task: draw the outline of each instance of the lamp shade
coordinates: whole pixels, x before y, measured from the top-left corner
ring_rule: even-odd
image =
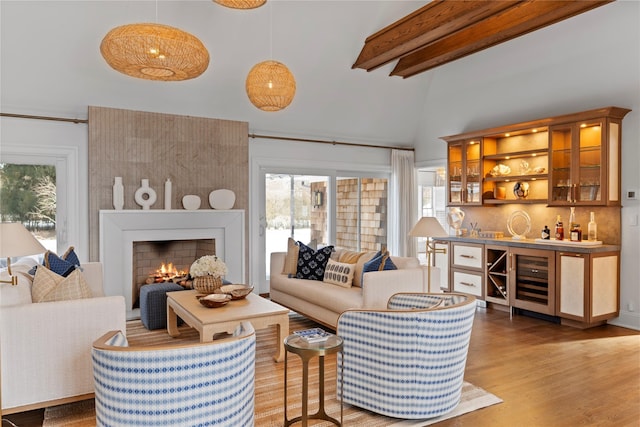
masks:
[[[246,92],[252,104],[263,111],[278,111],[287,107],[292,101],[295,95],[296,89],[296,84],[294,76],[284,64],[273,60],[269,60],[254,65],[250,71],[246,79]]]
[[[101,53],[105,60],[113,69],[130,76],[149,80],[176,81],[191,79],[200,75],[207,69],[209,62],[209,54],[206,48],[198,38],[184,31],[170,26],[152,23],[141,23],[120,26],[109,31],[103,39],[100,48]]]
[[[415,225],[409,233],[409,236],[414,237],[444,237],[448,235],[435,217],[422,217]]]
[[[46,250],[34,236],[20,223],[1,222],[0,225],[0,257],[17,257],[44,253]]]
[[[261,6],[266,3],[266,0],[213,0],[214,2],[226,7],[236,9],[252,9],[257,8]]]

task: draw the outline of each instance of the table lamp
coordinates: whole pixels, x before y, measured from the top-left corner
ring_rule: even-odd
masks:
[[[44,253],[46,250],[35,238],[21,223],[13,222],[2,222],[0,225],[0,257],[7,257],[7,271],[10,276],[10,280],[0,280],[0,283],[9,283],[14,286],[17,285],[17,276],[14,276],[11,271],[11,257],[17,257]]]
[[[434,242],[431,239],[435,237],[444,237],[448,235],[435,217],[422,217],[415,225],[410,232],[408,236],[415,237],[426,237],[426,251],[428,271],[428,291],[431,291],[431,277],[432,255],[439,253],[446,254],[446,248],[437,249]]]

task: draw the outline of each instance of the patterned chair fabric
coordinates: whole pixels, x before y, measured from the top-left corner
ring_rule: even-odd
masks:
[[[471,332],[476,308],[475,299],[472,295],[450,294],[396,294],[390,298],[387,310],[347,310],[338,319],[337,334],[344,339],[344,351],[339,356],[339,364],[344,358],[344,384],[338,383],[338,391],[344,393],[344,402],[362,408],[387,416],[405,419],[425,419],[439,416],[449,412],[457,406],[460,399]]]
[[[129,347],[123,332],[111,331],[93,343],[92,356],[95,387],[96,419],[98,426],[254,426],[255,333],[251,324],[245,321],[232,337],[211,342],[169,346]]]

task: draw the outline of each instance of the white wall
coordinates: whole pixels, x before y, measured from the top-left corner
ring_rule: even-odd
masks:
[[[421,163],[436,158],[446,158],[446,145],[439,137],[473,130],[613,105],[634,110],[623,120],[622,161],[622,189],[640,189],[640,29],[640,1],[617,1],[572,18],[556,26],[552,26],[436,69],[431,75],[421,127],[416,145],[416,160]],[[631,219],[640,215],[640,200],[628,200],[623,197],[622,222],[621,279],[621,315],[614,323],[640,329],[640,227],[631,225]],[[598,226],[605,228],[606,221]]]

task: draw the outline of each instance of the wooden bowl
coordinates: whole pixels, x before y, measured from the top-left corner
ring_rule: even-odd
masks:
[[[227,304],[232,298],[229,294],[210,294],[208,295],[198,295],[196,296],[202,305],[208,308],[216,308],[221,307]]]
[[[247,285],[241,284],[232,284],[228,285],[224,285],[220,287],[220,292],[230,295],[233,300],[237,300],[245,298],[249,293],[251,293],[254,288],[255,287]]]

